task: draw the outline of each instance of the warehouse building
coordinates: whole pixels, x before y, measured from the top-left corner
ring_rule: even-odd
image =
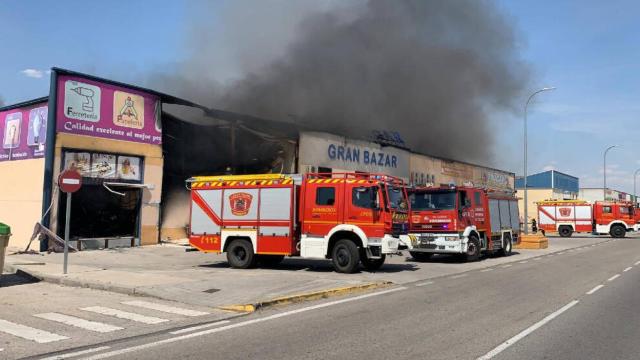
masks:
[[[361,139],[351,139],[294,125],[209,108],[156,91],[62,69],[53,68],[49,96],[31,101],[0,108],[0,133],[3,137],[0,157],[0,221],[10,224],[13,230],[12,245],[23,247],[28,243],[37,222],[59,235],[64,234],[66,195],[58,191],[56,179],[63,170],[74,169],[82,174],[83,187],[72,196],[70,233],[73,246],[85,248],[146,245],[186,237],[189,211],[188,193],[184,181],[192,176],[237,173],[272,173],[360,171],[384,173],[400,177],[415,185],[474,185],[513,192],[515,177],[513,173],[462,162],[414,153],[404,146],[379,136]],[[53,245],[49,237],[39,245],[42,251]]]
[[[577,199],[579,196],[579,178],[554,170],[551,170],[527,176],[528,222],[537,217],[537,202],[545,200],[562,200]],[[515,179],[516,195],[519,199],[520,218],[524,219],[524,177],[519,176]]]

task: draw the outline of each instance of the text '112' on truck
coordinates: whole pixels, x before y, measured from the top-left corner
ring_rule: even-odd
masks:
[[[296,256],[313,259],[331,259],[336,271],[346,273],[356,272],[361,263],[367,270],[375,270],[383,265],[386,255],[398,253],[399,236],[408,232],[408,198],[403,180],[386,175],[363,173],[328,173],[324,174],[288,175],[272,174],[194,177],[187,181],[191,191],[190,244],[201,251],[217,253],[226,252],[229,265],[235,268],[248,268],[260,263],[267,266],[279,263],[286,256]]]
[[[505,256],[511,255],[512,246],[519,241],[520,229],[518,201],[512,192],[499,192],[473,187],[423,187],[411,189],[409,193],[411,206],[409,235],[402,237],[404,243],[408,246],[410,253],[415,260],[426,260],[434,254],[456,254],[468,261],[478,260],[482,253],[498,253]]]

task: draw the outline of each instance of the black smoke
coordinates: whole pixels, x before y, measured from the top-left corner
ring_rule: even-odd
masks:
[[[529,68],[519,56],[519,44],[511,23],[492,2],[477,0],[406,0],[400,1],[372,0],[319,6],[309,2],[299,3],[271,1],[238,1],[223,9],[218,19],[230,15],[234,22],[226,22],[227,47],[219,48],[219,33],[205,23],[196,23],[189,43],[194,46],[193,57],[177,74],[170,74],[161,81],[173,91],[209,106],[270,119],[297,123],[312,128],[357,138],[367,138],[373,129],[398,131],[412,149],[426,153],[466,161],[490,163],[497,140],[493,135],[496,122],[492,119],[496,113],[519,110],[521,92],[528,82]],[[237,74],[219,82],[221,52],[234,52],[234,46],[243,51],[237,51]],[[259,17],[275,13],[273,7],[296,18],[292,33],[283,34],[279,25]],[[278,42],[278,36],[287,36],[287,41]],[[301,6],[310,6],[312,10],[300,11]],[[259,14],[241,18],[238,14]]]

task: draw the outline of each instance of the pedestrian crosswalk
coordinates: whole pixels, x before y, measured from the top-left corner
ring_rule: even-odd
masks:
[[[132,312],[124,311],[112,308],[99,306],[94,306],[90,307],[81,308],[80,310],[92,312],[105,315],[111,316],[122,319],[129,320],[146,324],[157,324],[168,321],[170,320],[166,319],[155,317],[137,314]]]
[[[18,338],[43,344],[70,339],[69,332],[75,329],[102,334],[125,330],[125,323],[134,324],[155,325],[165,323],[170,321],[178,316],[185,317],[192,317],[208,315],[207,312],[179,307],[156,302],[138,300],[121,302],[119,306],[91,306],[79,308],[80,312],[74,310],[73,315],[66,314],[62,312],[50,312],[34,314],[30,317],[21,318],[20,323],[0,319],[0,335],[5,334]],[[164,317],[152,316],[154,312],[168,314]],[[58,334],[45,329],[56,329],[52,331],[63,333]],[[97,315],[100,321],[94,320]],[[0,352],[6,350],[0,347]],[[40,320],[35,322],[34,317]],[[38,325],[33,326],[34,322]]]

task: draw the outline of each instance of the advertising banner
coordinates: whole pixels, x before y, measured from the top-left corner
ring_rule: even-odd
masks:
[[[40,158],[44,157],[45,149],[48,108],[45,102],[36,105],[4,111],[0,111],[0,135],[2,138],[2,145],[0,148],[0,161],[20,160],[27,159]]]
[[[64,170],[74,170],[80,173],[82,177],[89,178],[130,180],[141,181],[141,173],[142,158],[134,156],[111,154],[70,150],[64,150]]]
[[[56,132],[99,137],[110,139],[160,145],[162,140],[160,124],[160,101],[157,96],[109,84],[99,82],[75,76],[60,75],[58,78],[57,115]]]

